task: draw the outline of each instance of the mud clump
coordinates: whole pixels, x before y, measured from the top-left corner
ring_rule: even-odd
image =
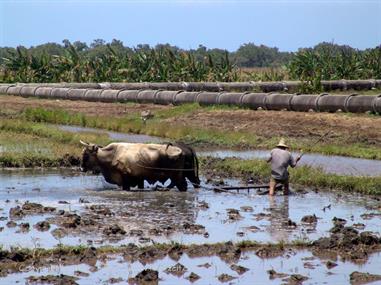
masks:
[[[186,279],[192,283],[200,279],[201,277],[195,273],[193,272],[191,272],[190,275],[185,278]]]
[[[137,285],[144,284],[158,284],[159,278],[159,276],[158,271],[150,269],[145,269],[139,273],[133,278],[129,278],[128,281],[131,284],[139,284]]]
[[[288,274],[283,273],[279,273],[272,269],[270,270],[267,271],[267,272],[269,275],[269,279],[271,280],[279,278],[283,278],[288,276]]]
[[[103,231],[104,234],[108,236],[125,235],[126,233],[126,231],[120,226],[116,224],[110,226],[105,228]]]
[[[205,209],[203,210],[209,209],[209,204],[205,201],[199,201],[197,207],[201,209]]]
[[[17,226],[17,223],[13,221],[8,221],[6,225],[8,228],[13,228]]]
[[[249,269],[245,267],[238,265],[234,264],[230,266],[230,270],[231,269],[236,272],[240,275],[241,275],[247,272]]]
[[[281,256],[284,252],[284,250],[278,247],[261,247],[256,251],[256,255],[261,258],[265,259],[266,258],[273,258]]]
[[[60,218],[58,223],[63,227],[66,228],[77,228],[81,223],[81,218],[79,215],[65,212],[61,218]]]
[[[15,206],[17,207],[10,208],[9,213],[10,218],[15,219],[19,219],[25,216],[25,214],[23,210],[22,210],[20,206]]]
[[[61,228],[57,228],[52,231],[51,230],[51,234],[57,239],[60,239],[67,235],[67,233],[65,229]]]
[[[337,266],[338,264],[334,262],[330,261],[327,261],[326,263],[326,267],[329,269],[331,269]]]
[[[19,224],[20,230],[20,231],[26,233],[24,232],[29,232],[30,228],[30,224],[28,223],[21,223]]]
[[[183,226],[184,232],[187,234],[203,234],[205,230],[205,227],[203,225],[197,224],[184,223]]]
[[[38,203],[34,203],[26,201],[22,206],[22,211],[27,214],[36,214],[51,213],[55,211],[56,209],[57,208],[51,207],[45,207],[42,205]]]
[[[287,282],[284,284],[291,285],[298,285],[303,284],[304,281],[308,280],[308,277],[298,274],[293,274],[288,278],[282,280]]]
[[[79,271],[75,271],[74,274],[75,275],[79,277],[87,277],[91,274],[85,272]]]
[[[115,214],[109,208],[104,205],[93,205],[89,207],[90,210],[95,213],[99,215],[108,216],[114,216]]]
[[[167,268],[165,271],[167,274],[171,274],[179,277],[183,275],[188,269],[183,265],[180,263],[178,263],[174,265]]]
[[[317,218],[315,214],[313,215],[307,215],[303,217],[302,216],[301,222],[304,223],[309,224],[313,224],[317,223]]]
[[[337,251],[345,257],[349,257],[349,259],[355,261],[366,260],[369,252],[372,252],[377,246],[381,244],[381,239],[371,232],[364,232],[360,233],[355,229],[349,226],[345,227],[341,224],[336,224],[330,231],[332,236],[320,238],[312,243],[315,248],[315,252],[321,252],[324,250],[333,251]]]
[[[39,231],[46,231],[50,229],[50,224],[46,221],[42,221],[37,223],[33,226]]]
[[[29,284],[44,284],[61,285],[65,284],[66,285],[74,285],[79,284],[75,281],[79,279],[76,277],[60,274],[62,275],[57,275],[35,276],[31,276],[27,278],[28,285]]]
[[[347,222],[345,219],[334,217],[332,220],[334,225],[337,226],[342,225],[344,226]]]
[[[377,281],[381,280],[381,275],[372,274],[359,272],[355,271],[350,274],[350,281],[351,285],[359,285]]]
[[[283,223],[284,226],[292,229],[297,228],[297,224],[293,221],[290,219],[289,219]]]
[[[218,280],[221,282],[228,282],[233,280],[237,278],[230,275],[225,273],[224,273],[218,276]]]
[[[112,277],[106,281],[110,284],[114,284],[122,282],[124,280],[120,277],[118,278]]]
[[[181,257],[183,254],[183,249],[180,245],[176,245],[174,246],[169,250],[168,255],[170,258],[176,261],[178,261]]]
[[[230,221],[234,221],[242,219],[242,215],[241,217],[239,210],[235,209],[227,209],[228,218]]]
[[[223,244],[221,244],[219,250],[218,248],[217,254],[220,258],[226,262],[237,262],[241,256],[242,251],[241,250],[240,248],[234,246],[232,242],[227,242]]]

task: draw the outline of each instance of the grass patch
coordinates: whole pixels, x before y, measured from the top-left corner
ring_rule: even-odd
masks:
[[[131,113],[123,117],[113,117],[89,116],[79,113],[73,113],[58,109],[28,108],[16,116],[28,121],[58,124],[76,125],[103,129],[120,132],[142,134],[164,137],[173,140],[181,140],[196,145],[222,146],[229,147],[267,149],[274,147],[281,137],[275,136],[270,139],[247,132],[242,131],[228,132],[215,129],[208,129],[193,127],[170,123],[164,120],[169,118],[179,116],[193,112],[200,108],[199,104],[184,104],[186,105],[176,106],[167,110],[158,110],[155,114],[155,118],[148,120],[144,125],[138,113]],[[302,149],[306,152],[322,153],[328,155],[339,155],[371,159],[381,159],[381,152],[379,147],[375,146],[371,146],[364,143],[348,144],[343,144],[339,139],[335,142],[314,144],[308,136],[304,138],[290,138],[289,143],[296,149]],[[225,108],[232,109],[232,107],[226,106],[210,106],[206,107],[201,107],[208,111],[220,110]],[[30,132],[26,128],[25,132]]]
[[[339,190],[350,192],[357,192],[365,194],[370,194],[381,195],[381,177],[361,177],[345,176],[333,174],[328,174],[319,169],[306,166],[299,166],[290,170],[291,182],[294,184],[319,188]],[[216,169],[224,173],[228,176],[243,176],[247,177],[252,176],[263,181],[268,181],[270,174],[270,165],[262,160],[242,160],[233,158],[223,159],[215,159],[201,158],[201,163],[204,168],[207,164],[208,169]]]
[[[99,144],[107,144],[109,140],[108,136],[99,134],[81,133],[80,135],[62,131],[55,127],[37,123],[29,122],[22,120],[12,119],[4,119],[0,121],[0,167],[47,167],[70,166],[79,165],[79,158],[81,154],[82,147],[79,143],[80,139],[97,142]]]

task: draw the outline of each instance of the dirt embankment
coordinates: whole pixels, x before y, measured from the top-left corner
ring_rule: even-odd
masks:
[[[169,119],[171,122],[219,130],[235,132],[240,131],[247,132],[266,138],[271,138],[275,136],[281,136],[298,139],[309,138],[316,139],[329,132],[324,138],[324,142],[336,141],[339,139],[344,143],[357,143],[362,142],[371,145],[381,145],[381,117],[372,117],[365,115],[318,113],[310,113],[279,111],[226,110],[207,111],[201,110],[197,112],[179,117]]]
[[[350,143],[363,143],[377,146],[381,146],[381,116],[371,116],[363,114],[346,114],[314,113],[279,111],[257,111],[237,109],[233,110],[210,110],[202,108],[198,110],[183,114],[167,119],[166,122],[199,128],[212,129],[223,131],[236,132],[240,131],[249,133],[265,139],[282,136],[295,139],[314,140],[329,132],[324,138],[325,143],[335,142]],[[0,99],[1,110],[14,111],[20,111],[26,108],[34,108],[38,107],[49,108],[58,108],[72,112],[79,112],[91,116],[121,117],[148,109],[154,112],[158,110],[169,110],[173,106],[166,106],[150,104],[131,104],[109,103],[79,101],[36,99],[2,95]]]
[[[27,108],[39,108],[37,107],[52,109],[57,108],[72,112],[77,112],[92,116],[102,116],[121,117],[133,113],[140,113],[141,111],[149,109],[153,111],[170,108],[172,107],[167,106],[150,104],[131,104],[109,103],[93,102],[81,101],[59,100],[38,99],[30,98],[26,98],[15,96],[0,95],[0,105],[3,110],[16,111],[14,112],[21,111]]]

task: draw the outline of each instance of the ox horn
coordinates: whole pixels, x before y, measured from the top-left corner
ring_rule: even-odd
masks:
[[[89,143],[84,142],[81,140],[80,139],[80,143],[85,146],[89,146]]]

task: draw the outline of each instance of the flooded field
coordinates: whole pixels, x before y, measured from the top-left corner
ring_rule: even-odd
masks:
[[[160,284],[288,284],[300,284],[302,283],[290,283],[294,280],[305,280],[303,284],[350,284],[349,272],[363,271],[375,274],[379,272],[380,253],[372,255],[366,263],[360,265],[339,260],[321,259],[315,256],[308,251],[297,251],[289,250],[284,255],[269,259],[260,258],[253,252],[246,252],[233,262],[226,262],[217,256],[192,258],[184,253],[177,261],[167,256],[147,264],[143,264],[139,261],[130,262],[120,255],[109,255],[100,260],[94,262],[63,266],[55,265],[10,275],[0,280],[6,284],[14,284],[18,281],[25,280],[31,276],[63,275],[77,277],[76,284],[129,284],[128,279],[133,277],[146,268],[157,271],[160,279]],[[327,261],[336,264],[333,268],[327,267]],[[368,284],[380,284],[379,280]]]
[[[0,262],[0,284],[28,283],[29,284],[143,284],[142,280],[150,280],[151,284],[323,284],[364,284],[381,284],[381,276],[365,275],[356,272],[380,274],[381,254],[381,200],[377,197],[331,191],[327,192],[300,187],[287,197],[280,193],[271,198],[256,190],[215,193],[209,178],[201,177],[203,189],[194,189],[189,185],[189,192],[180,192],[175,189],[166,189],[165,185],[145,185],[146,190],[123,191],[113,185],[106,183],[103,177],[83,174],[77,169],[63,169],[0,170],[0,243],[2,247]],[[381,161],[312,154],[306,154],[301,162],[306,165],[317,165],[327,172],[356,176],[377,176],[381,174]],[[88,128],[60,126],[63,131],[99,133],[107,134],[112,140],[134,142],[164,142],[162,138],[144,135],[126,134]],[[240,151],[220,149],[206,150],[199,149],[198,155],[222,158],[237,157],[241,159],[266,158],[269,150]],[[29,262],[18,249],[27,248],[33,252],[39,248],[55,250],[64,246],[86,248],[85,253],[41,256]],[[228,186],[239,186],[243,181],[221,177]],[[102,252],[103,248],[111,247],[117,251]]]
[[[173,241],[186,244],[197,243],[210,243],[230,241],[255,240],[261,242],[271,242],[305,240],[314,240],[328,234],[334,217],[345,219],[348,226],[359,224],[365,230],[378,232],[381,228],[381,203],[376,199],[354,195],[346,195],[309,191],[303,194],[295,193],[290,196],[277,196],[270,200],[266,195],[257,195],[255,191],[235,193],[216,193],[212,191],[191,189],[185,194],[174,189],[169,191],[125,192],[103,181],[103,177],[85,176],[73,171],[37,171],[32,172],[2,171],[0,175],[1,183],[0,190],[1,200],[0,204],[2,219],[0,225],[3,229],[0,233],[0,239],[5,247],[16,246],[26,247],[41,246],[47,249],[61,243],[72,245],[83,243],[95,245],[127,243],[131,242],[143,244]],[[78,214],[92,226],[73,227],[59,238],[33,227],[36,223],[46,220],[51,225],[49,230],[52,234],[60,225],[57,219],[60,211]],[[12,208],[22,207],[27,201],[56,209],[42,213],[38,211],[12,218],[8,216]],[[128,233],[115,239],[109,239],[103,235],[104,225],[117,222]],[[311,224],[300,222],[305,215],[316,215],[317,221]],[[19,226],[29,222],[29,230],[25,232]],[[13,221],[18,225],[9,227],[9,221]],[[231,180],[228,184],[237,185],[238,181]],[[6,239],[12,233],[13,239]],[[290,226],[289,220],[296,223]]]
[[[37,170],[31,171],[1,170],[0,175],[0,216],[0,242],[6,250],[14,247],[33,248],[52,248],[58,245],[85,245],[97,247],[105,245],[121,246],[131,243],[142,247],[162,243],[178,243],[191,246],[195,244],[211,244],[230,241],[235,242],[248,240],[265,243],[304,243],[330,236],[334,224],[340,223],[359,232],[370,231],[380,238],[381,220],[381,203],[379,198],[364,196],[310,191],[296,192],[289,196],[278,195],[271,199],[266,195],[258,195],[255,191],[235,193],[216,193],[212,191],[191,189],[185,193],[174,190],[126,192],[108,184],[99,176],[84,175],[75,170]],[[72,276],[77,284],[101,284],[117,282],[127,285],[128,279],[135,276],[144,269],[150,268],[158,272],[161,284],[174,284],[178,282],[188,282],[197,275],[199,279],[193,284],[217,284],[229,281],[233,284],[283,284],[299,278],[305,280],[303,284],[319,284],[322,279],[328,284],[347,284],[352,271],[380,273],[381,253],[371,253],[359,263],[337,256],[321,256],[314,250],[286,248],[274,255],[257,251],[242,251],[236,256],[226,259],[218,255],[202,252],[194,256],[189,253],[180,254],[177,258],[163,254],[151,260],[128,260],[124,254],[106,254],[89,262],[62,263],[28,267],[16,273],[9,274],[0,281],[9,284],[48,275],[61,276],[61,274]],[[228,184],[237,185],[240,181],[230,180]],[[335,266],[326,266],[329,261]]]

